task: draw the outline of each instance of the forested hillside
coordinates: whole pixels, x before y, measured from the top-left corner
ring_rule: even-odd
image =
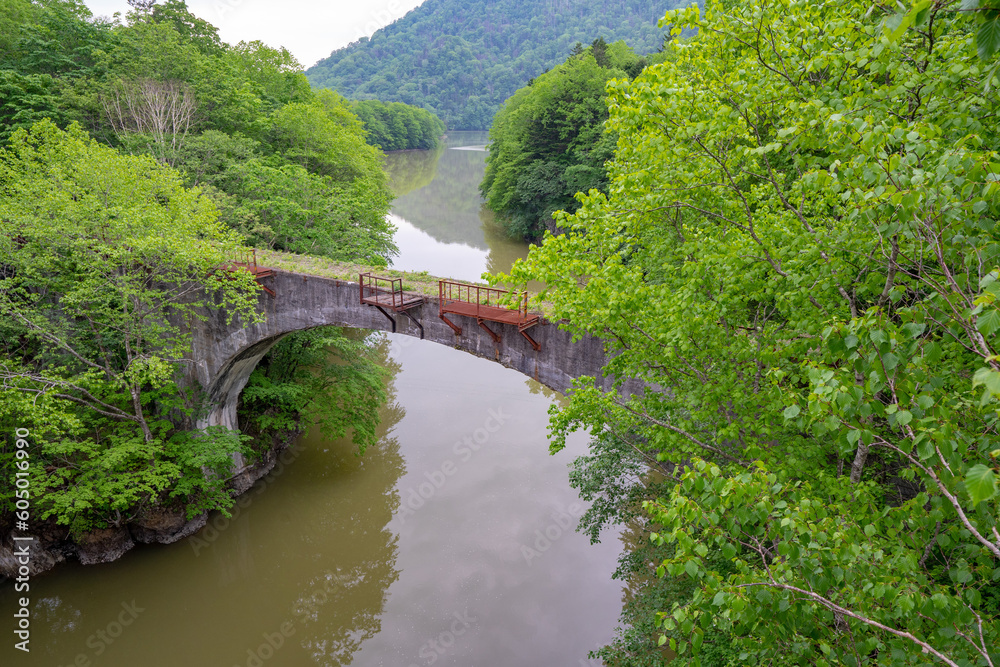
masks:
[[[451,129],[487,129],[500,104],[531,79],[564,60],[576,43],[589,44],[599,36],[608,42],[625,40],[639,55],[655,51],[663,44],[663,33],[656,25],[667,9],[684,3],[674,0],[430,0],[372,36],[338,50],[305,72],[314,86],[327,86],[350,98],[399,101],[429,109],[442,118]]]

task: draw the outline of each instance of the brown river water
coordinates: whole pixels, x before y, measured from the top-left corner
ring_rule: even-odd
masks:
[[[14,583],[0,584],[0,665],[151,667],[470,666],[597,666],[586,653],[612,638],[622,603],[622,584],[611,579],[622,544],[619,533],[609,532],[597,546],[572,530],[585,506],[568,483],[568,464],[586,451],[588,435],[575,433],[564,452],[547,454],[547,410],[562,397],[513,371],[445,346],[385,333],[372,339],[391,375],[392,399],[381,410],[381,441],[359,458],[352,443],[308,433],[287,453],[277,468],[244,496],[231,519],[216,515],[200,533],[172,545],[138,547],[113,564],[96,566],[66,565],[31,581],[31,653],[14,650]],[[399,229],[397,267],[474,280],[484,271],[506,270],[527,246],[501,239],[476,190],[484,169],[485,133],[453,133],[443,149],[389,155],[386,160],[399,196],[392,215]]]

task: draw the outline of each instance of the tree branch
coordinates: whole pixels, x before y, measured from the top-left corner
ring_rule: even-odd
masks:
[[[882,630],[911,641],[922,648],[924,652],[932,654],[946,664],[952,667],[959,667],[958,663],[952,660],[930,645],[910,633],[887,626],[879,622],[852,611],[835,603],[827,598],[816,593],[786,584],[782,584],[773,580],[769,582],[760,582],[738,585],[734,588],[745,588],[762,586],[795,592],[815,601],[833,611],[855,619],[865,624]]]

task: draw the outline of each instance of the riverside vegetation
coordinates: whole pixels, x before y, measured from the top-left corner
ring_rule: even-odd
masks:
[[[127,16],[96,20],[77,0],[0,0],[0,212],[0,430],[30,429],[33,516],[68,528],[75,539],[97,529],[121,527],[163,509],[191,516],[232,505],[226,485],[233,451],[260,457],[286,434],[320,421],[339,435],[349,431],[362,450],[374,437],[374,404],[385,399],[382,375],[366,344],[332,329],[305,332],[283,339],[253,374],[241,402],[242,434],[215,427],[198,432],[199,398],[176,384],[190,343],[184,322],[197,317],[202,302],[221,304],[231,317],[255,318],[258,287],[241,273],[219,282],[212,270],[244,250],[243,244],[383,266],[395,250],[386,216],[391,198],[378,149],[367,143],[364,125],[349,102],[331,91],[313,92],[289,51],[257,43],[222,44],[214,27],[190,13],[182,1],[134,2]],[[387,116],[372,102],[372,118],[414,119],[418,130],[412,137],[426,143],[441,127],[429,113],[392,104]],[[0,530],[13,527],[13,479],[0,479]],[[404,119],[401,140],[395,126],[380,132],[387,140],[409,142],[412,123]],[[10,442],[5,441],[0,459],[5,469],[14,461]]]
[[[582,427],[596,434],[591,454],[575,462],[574,483],[594,504],[582,521],[595,540],[607,522],[627,522],[638,546],[623,556],[618,574],[632,583],[619,638],[596,654],[612,665],[662,665],[667,646],[678,654],[672,665],[1000,665],[1000,445],[996,434],[1000,407],[1000,236],[1000,118],[1000,4],[993,0],[922,0],[900,7],[847,0],[711,1],[669,13],[662,24],[674,37],[658,61],[633,79],[622,77],[607,82],[607,131],[617,138],[605,186],[578,193],[575,211],[554,214],[562,235],[550,235],[500,281],[544,281],[544,298],[575,332],[603,337],[614,355],[606,370],[617,379],[638,378],[652,390],[626,397],[582,382],[553,420],[555,450],[566,433]],[[528,136],[552,117],[517,111],[543,96],[529,89],[513,96],[494,128],[498,162],[510,136]],[[549,157],[529,154],[519,173],[529,173]]]

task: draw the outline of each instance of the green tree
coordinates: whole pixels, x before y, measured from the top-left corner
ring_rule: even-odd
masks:
[[[385,151],[420,149],[430,149],[438,146],[438,139],[443,133],[445,129],[443,122],[427,110],[396,102],[388,104],[375,100],[366,100],[352,104],[351,109],[363,122],[369,143]]]
[[[161,23],[170,25],[174,32],[186,43],[193,44],[203,53],[207,55],[219,55],[224,50],[224,46],[218,35],[218,28],[191,13],[184,0],[166,0],[153,4],[149,13],[137,12],[136,17],[156,23]]]
[[[62,100],[57,81],[49,75],[45,74],[40,75],[36,74],[22,75],[13,70],[1,69],[0,74],[0,137],[0,142],[6,142],[15,129],[22,128],[27,129],[40,120],[48,118],[58,122],[66,120],[66,113],[62,108]]]
[[[175,427],[178,413],[193,417],[197,406],[179,392],[175,381],[189,345],[186,323],[195,319],[204,297],[233,314],[255,319],[256,287],[247,273],[221,281],[212,276],[214,268],[240,246],[237,237],[218,222],[214,206],[199,193],[182,187],[179,175],[147,157],[124,157],[72,127],[65,133],[46,120],[28,131],[17,130],[9,147],[0,151],[0,307],[5,335],[0,377],[4,390],[0,415],[9,426],[27,427],[35,434],[33,493],[43,518],[52,516],[78,533],[96,526],[121,525],[143,509],[161,502],[186,504],[190,513],[231,504],[223,482],[232,452],[241,449],[240,436],[221,429],[192,433]]]
[[[366,180],[358,179],[344,183],[327,176],[319,176],[298,165],[275,163],[257,158],[233,167],[231,171],[232,183],[229,190],[235,194],[236,200],[226,217],[256,245],[294,252],[324,256],[347,261],[384,265],[395,251],[392,239],[393,228],[385,215],[388,198],[387,191],[365,188]]]
[[[603,131],[608,115],[604,90],[608,79],[628,77],[624,68],[640,60],[624,43],[608,46],[595,39],[601,50],[602,67],[595,55],[595,46],[589,47],[551,71],[544,73],[509,99],[495,117],[490,132],[490,151],[481,190],[489,207],[496,212],[510,235],[532,240],[540,239],[555,210],[576,210],[575,193],[593,189],[604,190],[607,184],[605,164],[613,155],[615,136]],[[618,61],[611,67],[612,52]]]
[[[378,440],[379,412],[372,407],[384,404],[388,397],[385,382],[388,372],[375,363],[375,350],[364,341],[351,339],[340,329],[330,327],[295,333],[279,342],[252,374],[240,398],[241,423],[249,423],[249,433],[266,433],[307,429],[318,425],[326,437],[341,438],[350,432],[361,453]]]
[[[608,192],[584,194],[576,214],[556,214],[565,236],[550,237],[506,278],[545,282],[545,298],[574,331],[604,337],[611,356],[606,371],[619,385],[608,394],[582,382],[554,423],[558,435],[580,426],[619,434],[674,472],[674,484],[646,502],[654,544],[674,550],[657,569],[670,583],[687,578],[694,591],[660,608],[661,638],[694,665],[721,635],[744,663],[997,665],[1000,558],[997,475],[1000,457],[996,434],[1000,389],[997,342],[1000,253],[996,229],[1000,208],[996,75],[977,53],[978,18],[954,2],[923,3],[923,13],[901,28],[898,16],[863,2],[784,0],[772,3],[712,2],[665,17],[676,39],[666,45],[664,62],[648,67],[637,79],[609,84],[609,129],[619,136]],[[622,392],[624,380],[640,380],[648,390],[632,396]],[[698,31],[694,39],[676,40],[682,30]]]
[[[312,97],[309,84],[302,71],[302,67],[290,52],[284,48],[272,48],[255,39],[251,42],[241,42],[226,51],[225,59],[237,68],[239,72],[255,86],[257,94],[265,101],[272,111],[285,104],[293,102],[308,102]]]
[[[35,23],[37,8],[28,0],[1,0],[0,5],[0,54],[4,54],[5,61],[14,53],[25,28]]]

